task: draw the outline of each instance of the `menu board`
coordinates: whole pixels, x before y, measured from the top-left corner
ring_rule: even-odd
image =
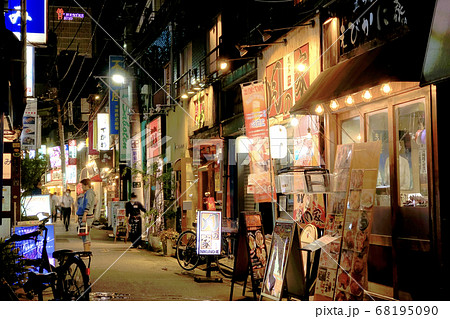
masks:
[[[282,220],[277,220],[273,231],[271,248],[261,291],[261,297],[265,297],[276,300],[280,300],[283,296],[283,289],[286,288],[286,294],[299,297],[303,297],[305,292],[305,280],[303,266],[301,261],[300,246],[300,242],[296,223],[292,221]]]
[[[265,236],[263,228],[262,217],[260,212],[246,211],[240,214],[237,246],[236,255],[231,286],[230,299],[232,299],[234,283],[238,281],[242,281],[246,282],[249,274],[251,278],[254,297],[256,301],[256,290],[258,289],[259,283],[263,280],[267,261],[267,248],[265,242]]]
[[[328,196],[327,209],[327,217],[324,235],[332,237],[339,238],[339,240],[335,240],[322,248],[321,254],[319,262],[318,277],[316,283],[314,299],[317,300],[329,301],[333,300],[341,246],[346,208],[347,196],[347,192],[349,181],[349,175],[353,154],[353,144],[346,144],[344,145],[338,145],[337,149],[334,173],[332,187],[333,192]]]
[[[118,210],[117,208],[117,212],[114,235],[115,233],[115,239],[117,239],[117,237],[126,237],[127,235],[127,228],[128,226],[126,214],[126,210],[123,208],[119,208]]]
[[[264,233],[262,227],[262,219],[260,214],[256,212],[246,212],[245,217],[245,222],[247,231],[247,235],[249,252],[250,260],[252,271],[252,276],[254,280],[258,280],[263,279],[266,266],[267,254]]]
[[[364,296],[364,291],[368,289],[367,268],[367,263],[369,247],[369,241],[371,232],[373,217],[373,208],[381,147],[380,142],[370,142],[372,143],[355,144],[354,149],[354,158],[350,175],[349,194],[347,204],[347,211],[344,224],[342,246],[338,271],[337,276],[336,291],[334,297],[335,300],[349,301],[356,300],[363,300]]]
[[[338,239],[323,247],[319,263],[318,275],[315,293],[315,300],[363,300],[363,292],[368,288],[367,273],[367,263],[372,220],[372,214],[378,170],[379,158],[382,144],[378,141],[374,142],[339,145],[337,150],[334,181],[334,193],[329,195],[327,210],[327,221],[324,234]]]
[[[221,211],[197,211],[197,255],[220,255],[221,249]]]

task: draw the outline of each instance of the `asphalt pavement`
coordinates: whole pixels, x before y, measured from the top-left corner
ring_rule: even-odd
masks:
[[[222,278],[222,282],[195,282],[194,277],[206,278],[206,271],[198,267],[192,271],[185,271],[178,264],[176,258],[165,256],[160,252],[155,252],[145,249],[130,248],[131,242],[126,243],[122,240],[115,242],[109,235],[112,231],[98,228],[94,226],[91,231],[92,242],[91,247],[93,254],[91,265],[91,289],[90,300],[159,301],[198,301],[202,300],[219,301],[229,300],[231,285],[230,279],[225,278],[217,271],[211,271],[211,278]],[[62,222],[58,219],[55,225],[55,249],[62,249],[83,250],[82,240],[76,234],[76,224],[73,217],[70,224],[69,231],[65,231]],[[235,285],[234,289],[233,300],[251,300],[252,292],[247,290],[245,296],[241,295],[243,290],[241,285]]]

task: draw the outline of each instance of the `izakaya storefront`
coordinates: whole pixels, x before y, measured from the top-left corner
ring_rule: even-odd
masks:
[[[435,158],[436,134],[432,119],[436,108],[435,86],[420,87],[418,82],[401,81],[406,73],[388,73],[387,59],[395,59],[394,48],[398,48],[399,42],[394,46],[386,46],[369,51],[326,70],[317,77],[301,102],[294,106],[292,113],[320,114],[322,120],[325,166],[341,179],[339,145],[376,142],[380,144],[378,167],[375,185],[373,204],[370,211],[372,228],[368,241],[367,269],[363,270],[363,281],[367,283],[368,300],[377,299],[424,300],[437,298],[429,290],[436,285],[431,276],[420,276],[424,271],[431,272],[437,267],[435,246],[438,235],[434,230],[437,226],[435,217],[440,214],[436,210],[436,182],[433,178]],[[316,291],[322,297],[318,300],[351,300],[354,296],[346,284],[343,272],[339,269],[332,271],[321,263]],[[352,180],[350,180],[347,215],[341,226],[343,230],[342,234],[341,266],[346,252],[351,251],[351,224],[349,220],[352,196]],[[349,256],[348,276],[354,274],[357,250]],[[336,289],[325,289],[329,277],[336,279]],[[330,197],[328,197],[327,216],[327,225],[334,212],[330,207]]]
[[[328,48],[323,56],[323,73],[311,75],[311,84],[291,110],[270,118],[270,150],[277,189],[277,203],[274,207],[274,218],[294,219],[301,224],[308,224],[303,215],[306,211],[318,208],[319,237],[333,234],[337,239],[321,252],[314,295],[314,300],[374,300],[381,299],[416,300],[439,299],[436,294],[441,286],[436,275],[439,267],[437,250],[440,226],[438,201],[437,136],[434,118],[436,114],[436,88],[431,85],[420,87],[419,82],[427,31],[417,32],[418,21],[429,26],[428,7],[422,18],[419,7],[410,5],[402,11],[408,17],[385,16],[390,26],[376,35],[396,38],[381,46],[374,41],[353,43],[355,35],[354,28],[339,40],[335,37],[328,37],[330,29],[339,32],[337,19],[326,20],[323,25],[323,46],[354,43],[352,50],[336,49],[335,62],[331,63]],[[285,183],[279,178],[284,169],[296,166],[317,166],[328,169],[333,182],[324,201],[317,195],[308,209],[296,200],[301,192],[295,192],[296,178],[291,174],[292,179]],[[335,9],[343,25],[355,20],[348,13],[358,11],[343,7]],[[376,6],[358,8],[368,15],[374,10],[388,8],[395,12],[397,7],[381,0]],[[285,139],[293,141],[287,149],[280,146]],[[273,106],[271,95],[266,93],[267,105]],[[404,34],[406,23],[410,29]],[[271,72],[268,62],[265,70]],[[284,148],[286,153],[276,154]]]

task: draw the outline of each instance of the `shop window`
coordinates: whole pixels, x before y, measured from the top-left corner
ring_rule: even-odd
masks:
[[[381,150],[378,173],[377,184],[377,197],[376,206],[390,206],[390,182],[389,169],[385,169],[386,165],[389,166],[389,144],[388,121],[388,114],[387,109],[381,111],[373,112],[366,114],[367,130],[367,141],[381,141]]]
[[[360,125],[360,117],[358,116],[342,121],[341,124],[341,143],[344,144],[353,143],[357,143],[361,142]]]
[[[426,133],[425,126],[425,106],[423,101],[416,101],[405,104],[396,106],[396,146],[397,156],[396,160],[399,194],[399,205],[413,207],[428,207],[427,159]]]
[[[209,58],[209,72],[212,73],[217,71],[217,62],[220,54],[219,50],[220,40],[222,36],[222,31],[221,16],[219,15],[215,23],[208,33],[208,48],[210,53]]]

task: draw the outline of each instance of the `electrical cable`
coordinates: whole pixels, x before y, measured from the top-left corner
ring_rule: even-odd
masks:
[[[77,82],[84,64],[86,60],[86,56],[92,44],[94,36],[95,36],[97,29],[97,25],[95,25],[90,41],[84,55],[76,77],[69,92],[64,103],[63,103],[62,107],[64,111],[64,116],[69,111],[65,109],[65,107],[72,93]],[[91,75],[104,51],[108,42],[106,42],[105,45],[99,55],[93,67],[93,68],[88,76],[88,80]],[[106,0],[104,0],[99,14],[98,19],[100,19],[102,15],[106,2]],[[87,82],[88,81],[85,81],[82,87],[79,91],[77,95],[74,100],[76,100],[81,93],[85,86]]]

